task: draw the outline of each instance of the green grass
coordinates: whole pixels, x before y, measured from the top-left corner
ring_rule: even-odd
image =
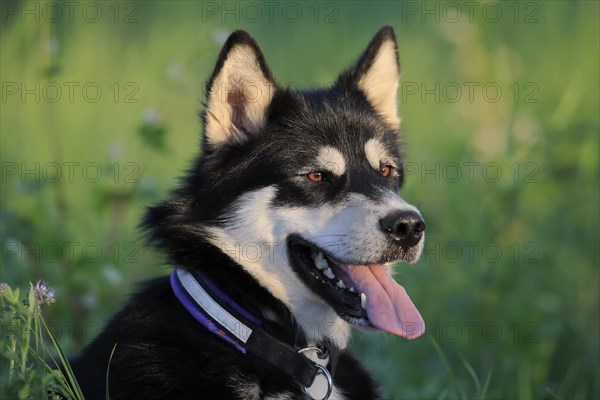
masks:
[[[0,192],[1,280],[21,289],[41,278],[55,287],[57,303],[45,310],[46,320],[65,354],[73,354],[90,341],[125,300],[139,280],[168,272],[161,255],[145,247],[136,226],[145,206],[165,197],[198,149],[200,129],[197,116],[204,84],[213,68],[223,34],[240,27],[249,30],[261,45],[279,82],[308,86],[333,81],[340,70],[353,60],[381,25],[393,24],[398,35],[403,81],[399,103],[410,170],[403,196],[421,208],[428,223],[426,253],[418,266],[398,266],[396,274],[425,318],[429,338],[410,342],[382,335],[355,336],[352,345],[381,381],[390,397],[407,399],[456,398],[586,399],[600,397],[599,258],[599,45],[598,2],[591,1],[502,2],[503,17],[493,24],[477,12],[473,21],[448,22],[409,16],[398,2],[337,2],[336,22],[332,23],[315,22],[308,7],[297,23],[261,19],[254,23],[204,17],[199,2],[140,2],[135,24],[113,23],[108,7],[98,23],[88,23],[80,17],[55,23],[3,16],[0,34],[0,81],[31,87],[57,82],[97,83],[104,93],[97,103],[86,102],[78,90],[72,103],[65,97],[55,103],[10,95],[0,105],[2,179]],[[441,94],[455,84],[464,89],[466,82],[501,86],[504,95],[496,102],[486,101],[479,89],[471,102],[464,93],[456,102]],[[64,166],[62,179],[55,180],[49,163],[78,163],[71,181]],[[496,182],[484,173],[483,166],[498,166],[503,174]],[[434,88],[440,84],[440,101],[420,89]],[[450,169],[455,163],[462,167],[461,179],[454,179]],[[523,24],[523,15],[534,10],[537,22]],[[103,172],[97,181],[90,179],[97,166]],[[517,23],[513,21],[515,3],[521,14]],[[87,162],[93,164],[88,176],[82,171]],[[472,178],[466,165],[474,165]],[[425,171],[438,168],[438,176]]]
[[[0,339],[0,365],[3,372],[0,382],[0,397],[4,399],[55,399],[82,400],[84,397],[71,369],[67,359],[52,331],[46,323],[41,311],[43,305],[54,303],[53,292],[42,282],[38,282],[35,286],[31,284],[29,290],[23,299],[19,288],[13,289],[5,283],[0,283],[0,321],[2,328]]]

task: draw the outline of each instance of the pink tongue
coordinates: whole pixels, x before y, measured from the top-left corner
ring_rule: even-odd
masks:
[[[359,293],[364,293],[367,297],[367,315],[372,325],[381,330],[409,339],[417,338],[425,332],[425,324],[420,314],[410,299],[404,288],[393,280],[383,264],[367,265],[350,265],[347,271]]]

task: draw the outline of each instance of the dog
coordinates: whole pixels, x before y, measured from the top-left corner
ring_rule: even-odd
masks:
[[[393,280],[389,269],[397,260],[415,264],[423,251],[425,223],[419,210],[398,196],[404,180],[397,101],[400,68],[394,29],[387,26],[378,31],[361,56],[330,87],[304,91],[280,86],[275,80],[256,41],[245,31],[234,31],[223,46],[208,85],[201,119],[203,127],[201,150],[170,199],[148,208],[141,224],[151,242],[165,254],[173,274],[148,282],[70,364],[87,399],[125,399],[383,399],[381,388],[347,348],[352,327],[362,331],[383,331],[412,340],[424,333],[424,321],[403,288]]]

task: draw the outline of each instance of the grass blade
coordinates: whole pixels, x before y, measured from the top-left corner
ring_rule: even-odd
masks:
[[[72,385],[72,389],[73,389],[77,399],[84,399],[84,396],[71,368],[69,363],[56,338],[52,332],[48,327],[44,319],[41,319],[45,329],[53,345],[56,349],[59,357],[64,368],[64,372],[67,376],[65,377],[70,385]]]
[[[117,346],[117,342],[113,347],[109,358],[107,367],[106,372],[105,384],[106,390],[106,394],[105,398],[106,400],[110,400],[109,389],[109,377],[110,365],[115,351]]]
[[[490,385],[493,368],[491,368],[486,377],[486,379],[484,383],[480,398],[481,400],[485,400],[486,395]]]
[[[468,362],[462,357],[460,357],[463,364],[471,376],[474,382],[476,389],[477,397],[480,397],[481,393],[481,386],[480,381],[477,375],[474,370]]]
[[[557,394],[549,388],[547,387],[545,388],[546,392],[550,394],[552,399],[555,400],[562,400],[562,398]]]
[[[446,370],[448,376],[456,392],[460,397],[461,399],[466,400],[466,397],[456,379],[450,367],[448,362],[439,345],[432,335],[428,335],[428,337],[436,351],[440,357],[443,363]]]
[[[61,389],[63,395],[67,396],[68,399],[72,399],[76,400],[78,399],[77,395],[73,392],[73,388],[68,384],[67,379],[60,367],[59,363],[54,357],[50,351],[46,346],[44,342],[41,342],[45,352],[54,364],[56,368],[52,368],[51,366],[47,364],[46,360],[43,360],[46,368],[56,374],[60,377],[57,382]],[[39,359],[39,355],[35,354],[37,355]]]

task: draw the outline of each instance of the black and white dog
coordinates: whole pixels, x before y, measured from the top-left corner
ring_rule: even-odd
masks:
[[[207,87],[208,95],[202,116],[203,128],[202,150],[171,199],[148,209],[143,224],[152,242],[165,252],[175,272],[147,284],[110,322],[104,331],[71,364],[87,399],[105,399],[107,386],[111,399],[378,399],[382,396],[375,382],[346,348],[352,327],[365,331],[382,330],[411,340],[425,332],[422,318],[405,291],[390,275],[390,267],[397,260],[415,263],[423,250],[425,224],[418,210],[397,195],[404,179],[397,111],[399,67],[395,34],[391,26],[380,29],[360,58],[327,89],[298,91],[277,85],[256,42],[247,32],[237,31],[226,41]]]

